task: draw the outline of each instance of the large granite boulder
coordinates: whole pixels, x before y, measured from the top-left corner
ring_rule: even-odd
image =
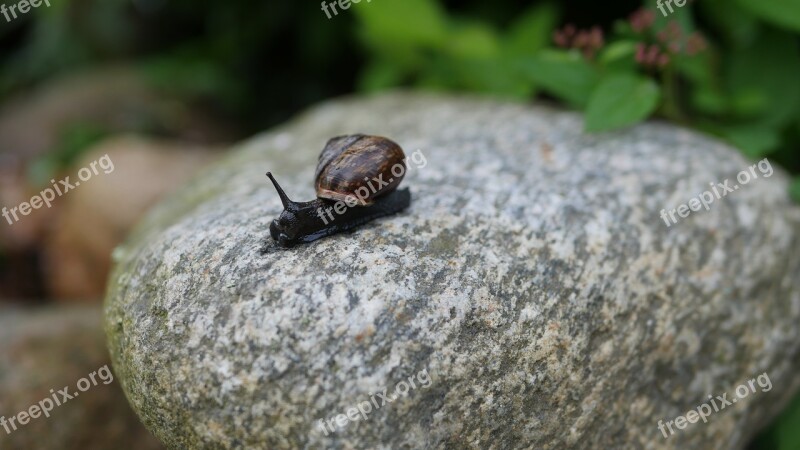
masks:
[[[734,150],[712,139],[673,126],[651,123],[616,133],[585,135],[579,115],[545,108],[445,96],[400,93],[376,97],[339,100],[319,106],[288,125],[252,139],[153,211],[126,245],[118,249],[106,306],[106,326],[115,369],[132,405],[147,426],[171,448],[717,448],[738,449],[787,402],[800,384],[800,210],[788,201],[786,177],[766,161],[752,169],[750,182],[675,223],[661,215],[753,165]],[[267,234],[270,221],[281,211],[279,198],[263,173],[272,170],[294,200],[310,200],[316,159],[328,137],[357,132],[390,136],[406,148],[410,169],[404,182],[414,197],[409,210],[346,233],[288,250],[279,249]],[[662,434],[658,422],[671,420],[765,373],[775,389],[756,386],[751,396],[700,421]]]

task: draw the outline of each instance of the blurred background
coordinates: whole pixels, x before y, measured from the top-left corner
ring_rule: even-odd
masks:
[[[790,194],[800,201],[800,1],[691,0],[684,6],[658,7],[656,0],[529,2],[509,1],[364,0],[345,9],[316,2],[271,2],[184,0],[51,0],[25,14],[0,18],[0,207],[14,208],[67,175],[74,181],[78,171],[107,154],[117,168],[113,177],[100,173],[80,187],[11,224],[0,218],[0,303],[6,310],[67,304],[100,305],[114,250],[146,210],[234,143],[280,123],[317,102],[337,96],[406,88],[470,93],[521,102],[545,102],[585,113],[587,132],[603,132],[653,118],[681,124],[728,141],[752,159],[768,158],[794,176]],[[752,449],[800,449],[800,398],[751,445]]]

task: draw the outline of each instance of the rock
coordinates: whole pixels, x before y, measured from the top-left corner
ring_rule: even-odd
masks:
[[[73,302],[91,302],[103,296],[111,265],[111,253],[150,206],[179,186],[218,155],[209,148],[173,141],[128,135],[108,139],[95,146],[75,164],[71,173],[74,180],[79,170],[108,156],[103,162],[109,169],[102,169],[87,182],[57,200],[63,209],[53,219],[44,240],[43,258],[49,295],[58,300]]]
[[[43,214],[33,214],[20,221],[9,223],[5,217],[0,217],[0,248],[6,249],[10,251],[21,251],[31,247],[40,239],[42,229],[46,222]],[[0,208],[4,207],[11,208],[31,199],[31,194],[28,184],[20,174],[22,170],[22,166],[18,159],[8,155],[0,155],[0,204]]]
[[[751,165],[734,150],[712,139],[672,126],[652,122],[621,132],[586,136],[579,116],[546,108],[443,96],[401,93],[336,101],[319,106],[292,123],[253,139],[154,210],[119,251],[106,302],[105,322],[115,368],[131,403],[147,427],[171,448],[740,448],[799,388],[800,344],[800,210],[787,199],[787,178],[779,172],[759,178],[669,228],[660,217],[661,208],[673,208]],[[278,196],[263,174],[272,170],[292,199],[313,199],[312,178],[318,154],[328,137],[358,132],[390,136],[416,157],[403,184],[412,190],[413,204],[403,214],[378,220],[355,231],[284,251],[268,238],[268,225],[281,209]],[[664,438],[657,421],[667,421],[765,372],[775,387]],[[383,391],[407,394],[384,405]]]
[[[181,94],[157,88],[143,71],[131,65],[112,65],[80,71],[57,77],[29,91],[19,93],[0,103],[0,205],[11,208],[29,200],[39,193],[49,178],[37,180],[29,175],[38,171],[30,169],[43,161],[42,155],[64,155],[74,153],[76,144],[92,134],[140,133],[164,136],[182,143],[182,147],[213,146],[230,141],[240,132],[227,119],[205,107],[200,107]],[[94,254],[83,256],[84,261],[67,269],[58,266],[55,281],[44,283],[40,261],[47,259],[48,269],[53,273],[52,251],[42,257],[42,243],[52,231],[58,206],[38,210],[9,226],[5,218],[0,218],[0,297],[26,298],[29,302],[39,298],[100,298],[107,275],[107,253],[101,257],[98,269],[90,268],[92,279],[86,281],[86,259],[93,258]],[[181,181],[179,177],[170,177],[158,182],[157,186]],[[36,280],[34,287],[24,280]],[[44,284],[53,289],[49,292],[42,288]],[[147,186],[140,186],[136,191],[147,190]],[[75,254],[68,254],[66,258],[76,258]],[[84,224],[92,221],[82,218]],[[148,168],[155,173],[158,168]]]
[[[171,93],[164,93],[154,88],[140,71],[133,66],[119,65],[98,68],[61,76],[29,92],[21,93],[3,103],[0,109],[0,148],[24,160],[56,149],[65,132],[71,127],[90,125],[109,132],[151,132],[191,141],[207,143],[226,142],[236,134],[229,125],[201,109],[186,106],[187,102]]]
[[[98,308],[58,308],[35,311],[0,309],[0,414],[5,420],[6,425],[0,425],[0,448],[10,450],[72,448],[90,450],[125,449],[155,450],[163,447],[141,424],[127,403],[119,385],[103,367],[110,367]],[[63,397],[57,392],[68,386],[67,394],[81,394],[59,405],[53,405],[48,418],[40,412],[32,411],[36,416],[23,426],[15,419],[12,427],[10,419],[52,397],[51,388],[61,403]],[[95,373],[95,383],[82,392],[75,388],[83,378],[91,383],[91,373]],[[53,402],[42,404],[49,409]]]

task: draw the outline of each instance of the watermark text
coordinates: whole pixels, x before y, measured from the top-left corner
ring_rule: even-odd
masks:
[[[28,424],[31,420],[39,418],[43,415],[48,418],[55,407],[60,406],[77,397],[83,392],[87,391],[93,387],[98,385],[98,379],[107,385],[113,382],[114,378],[112,373],[108,366],[107,364],[101,368],[89,374],[87,378],[81,378],[77,383],[77,388],[79,392],[74,392],[70,393],[70,388],[66,387],[57,391],[50,389],[51,396],[45,398],[40,401],[26,410],[22,411],[7,419],[5,416],[0,417],[0,426],[9,434]]]
[[[424,369],[415,375],[417,376],[412,375],[406,380],[401,381],[396,385],[394,393],[387,395],[387,388],[376,394],[370,393],[370,398],[348,409],[345,414],[339,414],[328,419],[319,419],[319,424],[318,428],[327,436],[332,432],[336,432],[336,427],[343,428],[350,422],[355,422],[362,419],[366,420],[371,412],[380,408],[395,401],[402,396],[407,396],[409,391],[418,387],[415,381],[415,377],[420,387],[427,388],[433,383],[426,369]]]
[[[677,429],[681,430],[686,428],[690,424],[696,423],[701,419],[704,424],[708,422],[708,417],[714,413],[719,412],[734,404],[740,399],[744,399],[749,395],[757,392],[756,388],[756,384],[761,388],[760,392],[769,392],[772,388],[772,384],[766,372],[755,378],[751,379],[745,383],[739,385],[729,400],[727,392],[715,397],[708,395],[710,401],[704,403],[689,411],[684,415],[679,416],[674,419],[666,421],[660,420],[658,423],[658,428],[666,439],[676,432],[672,425]]]
[[[37,210],[43,206],[51,207],[54,200],[70,191],[80,186],[81,182],[86,182],[94,176],[100,174],[98,167],[103,170],[104,174],[109,174],[115,170],[114,164],[107,153],[106,155],[93,162],[87,167],[81,168],[77,174],[80,181],[71,182],[69,176],[57,183],[55,179],[51,180],[52,186],[43,190],[37,195],[31,198],[30,202],[24,202],[19,205],[12,208],[3,207],[1,215],[5,218],[9,225],[12,225],[20,220],[20,215],[25,216],[29,215],[33,210]]]

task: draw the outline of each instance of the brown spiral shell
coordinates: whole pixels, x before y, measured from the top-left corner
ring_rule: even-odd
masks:
[[[398,144],[385,137],[364,135],[339,136],[330,139],[320,155],[315,177],[315,189],[318,197],[335,201],[343,201],[354,196],[361,206],[371,205],[375,199],[396,189],[404,177],[406,171],[405,154]]]

